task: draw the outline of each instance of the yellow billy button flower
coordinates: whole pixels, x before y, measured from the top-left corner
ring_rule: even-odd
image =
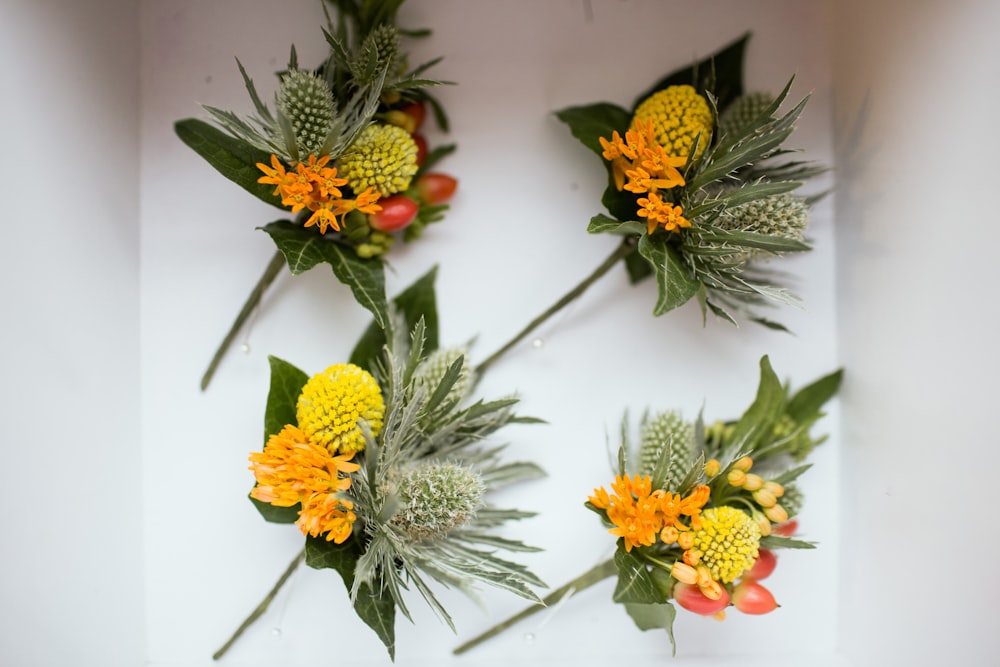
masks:
[[[345,155],[340,158],[341,172],[354,192],[361,192],[373,187],[382,197],[405,191],[409,186],[412,178],[419,168],[416,162],[418,149],[411,135],[405,130],[394,125],[384,124],[373,124],[363,130]]]
[[[724,583],[731,583],[745,571],[751,568],[758,556],[761,533],[758,524],[745,513],[732,507],[726,505],[702,511],[702,528],[693,533],[694,541],[693,549],[701,553],[699,568],[705,567],[713,580]]]
[[[337,364],[310,378],[303,388],[297,403],[297,419],[299,426],[312,443],[324,446],[332,453],[353,453],[365,448],[365,439],[361,424],[366,423],[372,437],[376,437],[382,428],[385,406],[381,391],[376,381],[368,372],[353,364]]]
[[[656,142],[672,156],[687,158],[697,137],[699,144],[694,157],[698,157],[708,145],[711,136],[713,123],[712,113],[706,100],[691,85],[677,85],[658,91],[642,102],[636,110],[634,120],[651,122]]]

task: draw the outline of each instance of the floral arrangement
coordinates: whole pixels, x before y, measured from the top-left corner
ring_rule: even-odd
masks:
[[[774,302],[796,304],[800,301],[783,286],[766,261],[785,254],[811,250],[805,238],[811,206],[821,195],[806,197],[794,194],[805,181],[826,171],[825,167],[805,161],[782,159],[793,151],[784,146],[809,98],[778,114],[791,88],[791,80],[777,96],[766,92],[744,93],[743,66],[747,35],[699,62],[666,75],[638,97],[630,110],[608,102],[565,108],[555,113],[575,137],[599,157],[608,173],[608,183],[601,200],[609,214],[597,214],[589,221],[588,232],[618,235],[622,241],[596,269],[513,339],[514,345],[623,261],[633,284],[654,276],[658,293],[653,315],[660,316],[696,298],[705,317],[710,312],[736,325],[742,317],[780,331],[786,327],[763,316],[755,309]]]
[[[237,63],[256,113],[247,116],[205,105],[215,125],[193,118],[175,123],[177,136],[226,177],[260,199],[295,216],[263,226],[278,248],[201,380],[206,389],[227,348],[284,265],[295,275],[326,262],[339,280],[350,288],[356,300],[378,319],[384,309],[384,257],[400,234],[404,240],[416,240],[427,225],[441,219],[458,184],[453,176],[432,170],[439,160],[455,150],[454,144],[430,149],[420,130],[430,106],[440,128],[447,131],[447,116],[428,88],[443,83],[423,76],[440,58],[410,69],[395,16],[403,0],[336,2],[336,21],[326,12],[329,55],[315,70],[300,68],[294,45],[286,69],[278,72],[273,111],[262,99],[241,63]],[[425,36],[430,31],[408,31],[407,35]]]
[[[642,421],[638,448],[629,443],[627,417],[623,424],[615,477],[608,490],[602,485],[587,499],[586,507],[596,513],[618,543],[614,556],[546,596],[543,604],[553,604],[608,577],[618,576],[612,600],[623,605],[640,630],[665,629],[674,644],[673,621],[677,612],[671,601],[688,611],[722,620],[729,605],[746,614],[766,614],[777,607],[773,594],[759,582],[773,572],[776,548],[812,548],[814,544],[789,537],[795,532],[803,495],[795,481],[811,466],[800,462],[826,438],[811,436],[810,429],[822,415],[821,408],[839,389],[842,374],[839,370],[794,393],[780,383],[766,356],[760,361],[760,381],[755,400],[739,419],[705,425],[700,416],[692,423],[675,410],[645,415]],[[465,652],[544,607],[534,605],[457,648],[456,653]]]
[[[469,401],[477,374],[467,361],[465,347],[439,348],[432,271],[399,296],[387,319],[390,325],[385,331],[373,322],[345,364],[337,364],[311,376],[283,360],[270,357],[271,381],[266,408],[264,449],[249,456],[256,483],[249,497],[267,521],[295,524],[306,537],[304,547],[266,599],[214,657],[219,659],[260,614],[303,558],[311,567],[335,569],[342,577],[357,615],[375,631],[393,658],[395,650],[394,622],[396,610],[411,618],[403,592],[414,587],[438,615],[454,629],[453,621],[430,587],[431,580],[473,595],[475,583],[498,587],[533,601],[540,601],[531,588],[545,585],[523,566],[496,556],[497,551],[525,552],[537,550],[492,532],[507,521],[533,516],[530,512],[496,507],[488,502],[489,493],[500,486],[544,475],[537,465],[525,462],[501,463],[502,446],[488,443],[490,437],[509,423],[538,421],[514,415],[515,398]]]

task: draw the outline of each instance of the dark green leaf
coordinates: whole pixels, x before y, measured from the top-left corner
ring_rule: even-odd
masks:
[[[269,436],[278,433],[285,425],[297,423],[296,410],[298,397],[309,378],[307,374],[291,364],[275,356],[269,356],[270,374],[270,386],[265,411],[264,435],[265,443]]]
[[[569,126],[571,133],[590,150],[601,156],[604,150],[600,144],[599,138],[610,139],[613,132],[625,133],[631,121],[631,114],[626,110],[614,104],[603,102],[584,106],[569,107],[556,112],[558,118]]]
[[[804,421],[817,414],[823,405],[837,393],[843,378],[843,370],[841,369],[818,380],[796,392],[789,400],[786,411],[788,415],[798,422]]]
[[[264,174],[256,167],[257,163],[270,164],[270,155],[261,150],[248,145],[238,139],[203,121],[195,119],[185,119],[176,122],[174,127],[176,133],[181,140],[207,161],[224,176],[264,202],[281,208],[281,200],[273,194],[274,186],[262,184],[256,181]]]
[[[619,546],[614,555],[614,559],[619,575],[613,597],[615,603],[629,603],[652,604],[662,603],[665,599],[648,572],[645,563],[636,555],[626,551],[623,547]]]
[[[673,633],[673,622],[676,615],[676,610],[670,602],[659,604],[649,604],[625,603],[626,611],[640,630],[665,629],[669,635],[674,655],[676,655],[676,646]]]
[[[609,163],[605,162],[605,165],[608,169],[608,184],[602,196],[601,203],[613,217],[622,220],[627,220],[634,219],[638,210],[637,203],[637,198],[635,194],[623,190],[619,191],[615,186]]]
[[[251,502],[266,521],[274,523],[289,524],[295,523],[298,519],[300,509],[302,505],[298,504],[290,507],[280,507],[249,497]]]
[[[340,574],[348,591],[350,591],[354,583],[355,566],[362,553],[361,548],[356,539],[352,538],[343,544],[338,545],[323,538],[306,537],[306,564],[316,569],[334,569]],[[369,585],[363,583],[359,588],[354,608],[358,616],[370,627],[374,630],[388,650],[390,657],[394,660],[395,640],[394,629],[395,605],[390,594],[375,595]]]
[[[641,238],[638,247],[639,253],[652,265],[657,279],[658,295],[653,314],[659,316],[682,305],[696,295],[701,283],[691,277],[676,250],[663,241],[651,239],[647,234]]]
[[[661,79],[637,97],[633,106],[633,110],[652,94],[673,85],[693,85],[700,94],[711,92],[717,100],[717,105],[720,111],[726,108],[730,103],[743,94],[743,68],[745,49],[751,33],[747,33],[710,56],[687,67],[672,72]]]
[[[755,400],[735,425],[733,433],[727,445],[725,455],[731,456],[737,453],[751,454],[762,438],[771,432],[774,422],[782,413],[784,406],[785,392],[770,364],[769,359],[765,354],[760,361],[760,380]]]
[[[380,327],[386,326],[388,308],[385,293],[384,264],[379,258],[361,259],[353,249],[320,235],[316,230],[308,229],[287,221],[277,221],[264,226],[263,230],[268,233],[284,256],[292,273],[297,275],[312,268],[322,262],[329,264],[338,280],[349,287],[358,303],[371,312]]]
[[[636,250],[625,257],[624,262],[629,278],[631,284],[636,284],[653,274],[653,266]]]
[[[439,347],[438,318],[434,285],[437,270],[435,266],[393,299],[397,312],[403,315],[408,329],[411,330],[422,317],[424,322],[424,351],[427,355]],[[350,362],[363,368],[370,368],[373,360],[379,355],[386,340],[384,328],[376,322],[371,323],[359,340],[350,356]]]

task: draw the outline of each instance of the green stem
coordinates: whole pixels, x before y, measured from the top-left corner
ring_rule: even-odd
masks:
[[[261,302],[264,292],[274,281],[279,273],[286,263],[283,255],[279,250],[273,256],[233,323],[229,331],[219,346],[202,378],[200,386],[202,391],[206,390],[212,379],[223,357],[252,312]]]
[[[480,375],[508,351],[531,333],[535,329],[570,303],[579,297],[593,284],[602,277],[621,260],[633,252],[635,248],[635,237],[627,237],[616,248],[593,272],[541,314],[534,319],[508,342],[484,361],[477,367],[476,372]]]
[[[219,660],[249,627],[261,616],[266,612],[270,604],[280,590],[304,559],[305,553],[304,549],[298,553],[272,588],[259,604],[243,622],[224,645],[212,655],[213,660]]]
[[[542,603],[529,607],[462,644],[453,650],[453,654],[460,655],[504,631],[524,619],[560,601],[568,595],[572,595],[612,576],[617,573],[617,568],[612,558],[601,563],[564,585],[554,590],[542,600]]]

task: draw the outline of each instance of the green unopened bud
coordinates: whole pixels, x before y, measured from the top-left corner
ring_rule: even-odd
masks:
[[[471,381],[472,371],[466,355],[467,350],[463,347],[442,348],[433,352],[418,365],[413,375],[411,387],[411,396],[421,389],[425,391],[425,398],[429,398],[437,389],[450,367],[461,357],[463,361],[457,380],[448,391],[444,403],[458,403],[465,398],[471,387]]]
[[[468,468],[453,463],[432,463],[420,465],[404,473],[397,486],[401,505],[390,522],[400,528],[415,542],[444,536],[452,530],[468,523],[481,505],[485,486],[479,474]]]
[[[730,138],[739,133],[743,133],[751,124],[755,120],[761,116],[774,101],[774,97],[768,92],[753,92],[741,96],[732,102],[719,116],[718,123],[720,134],[725,135]]]
[[[288,119],[294,131],[297,147],[301,154],[300,159],[304,161],[307,155],[318,155],[332,127],[335,114],[334,102],[331,89],[325,80],[309,72],[293,69],[284,74],[281,81],[281,86],[276,96],[276,104],[278,111]]]

